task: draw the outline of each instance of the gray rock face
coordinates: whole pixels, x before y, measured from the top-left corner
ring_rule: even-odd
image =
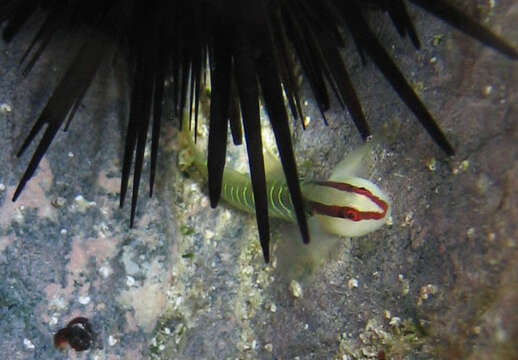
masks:
[[[62,64],[53,64],[55,57],[43,57],[28,78],[21,78],[17,64],[32,34],[10,45],[0,44],[0,273],[0,350],[8,359],[115,358],[137,359],[250,358],[302,359],[429,358],[515,359],[517,355],[518,257],[518,196],[518,128],[518,65],[411,7],[424,48],[417,53],[382,21],[378,26],[387,47],[456,147],[457,155],[448,160],[432,142],[371,63],[363,67],[355,56],[348,63],[373,129],[385,138],[365,172],[392,197],[392,224],[368,236],[339,240],[323,250],[315,237],[309,252],[299,240],[295,227],[273,221],[273,264],[263,264],[254,217],[223,206],[210,210],[205,186],[196,175],[179,170],[177,158],[179,147],[172,124],[165,125],[160,164],[160,177],[153,200],[141,195],[135,229],[129,229],[129,208],[118,209],[121,161],[127,109],[116,80],[120,64],[105,67],[87,95],[67,133],[61,132],[17,203],[10,198],[34,148],[17,160],[15,153],[49,95],[47,90],[58,80]],[[305,108],[309,122],[306,132],[297,125],[292,126],[299,166],[310,177],[325,177],[342,157],[361,143],[358,135],[337,103],[328,115],[329,126],[325,128],[310,100]],[[98,335],[96,346],[81,355],[55,350],[51,336],[76,316],[87,316]],[[513,43],[518,45],[518,7],[513,0],[504,0],[491,9],[481,8],[481,20]],[[53,50],[64,53],[68,49],[58,42]]]

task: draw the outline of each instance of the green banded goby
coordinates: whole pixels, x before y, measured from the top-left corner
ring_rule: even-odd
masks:
[[[390,202],[388,197],[377,185],[366,179],[355,176],[361,165],[363,157],[372,149],[371,144],[367,143],[341,161],[332,172],[328,180],[301,180],[301,189],[308,215],[315,217],[318,223],[323,230],[329,233],[348,237],[361,236],[376,230],[382,226],[390,215]],[[296,223],[295,213],[289,192],[280,163],[273,154],[265,152],[265,164],[267,184],[268,213],[270,217],[277,218]],[[251,213],[255,213],[255,207],[251,181],[249,175],[227,168],[224,169],[221,195],[223,200],[234,208]],[[207,171],[205,157],[197,148],[193,142],[191,134],[184,131],[181,135],[181,141],[187,144],[187,149],[191,154],[193,163],[207,181]]]

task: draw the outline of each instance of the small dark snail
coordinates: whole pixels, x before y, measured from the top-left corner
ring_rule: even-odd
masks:
[[[60,350],[65,350],[67,344],[76,351],[83,351],[88,349],[95,343],[96,335],[88,319],[84,317],[76,317],[68,323],[66,327],[59,330],[54,336],[54,346]]]
[[[415,24],[407,7],[410,3],[510,58],[518,61],[518,50],[469,15],[465,9],[457,7],[452,0],[337,0],[317,1],[287,0],[283,1],[231,0],[120,1],[112,0],[70,1],[0,0],[0,22],[2,39],[8,42],[38,19],[42,19],[40,27],[22,59],[23,75],[27,75],[44,52],[52,52],[49,45],[58,35],[79,46],[69,53],[70,62],[20,149],[17,155],[23,154],[42,132],[39,142],[13,196],[14,202],[31,178],[60,129],[67,129],[102,64],[120,57],[127,66],[124,71],[130,80],[125,81],[131,93],[128,103],[129,115],[122,167],[120,205],[124,204],[133,167],[133,177],[130,224],[133,225],[144,164],[147,139],[151,138],[151,155],[149,180],[151,196],[156,172],[162,114],[169,109],[177,119],[188,112],[196,128],[200,100],[209,79],[211,91],[208,147],[207,151],[208,187],[211,206],[215,207],[220,201],[229,127],[235,144],[243,143],[243,134],[247,145],[259,235],[265,260],[269,261],[270,235],[259,104],[263,103],[272,126],[295,215],[304,242],[310,242],[306,214],[292,144],[288,113],[300,120],[304,119],[294,68],[299,65],[309,85],[317,107],[324,119],[334,94],[343,109],[347,109],[361,136],[366,140],[371,131],[342,50],[353,43],[362,61],[371,61],[439,147],[448,155],[453,155],[454,149],[438,124],[383,44],[369,20],[372,10],[387,14],[401,37],[408,37],[417,50],[421,46]]]

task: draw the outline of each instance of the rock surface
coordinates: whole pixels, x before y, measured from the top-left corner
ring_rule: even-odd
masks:
[[[132,359],[147,358],[170,359],[217,358],[313,359],[414,358],[515,359],[518,355],[518,287],[518,196],[518,65],[411,7],[424,49],[415,53],[408,42],[401,42],[386,19],[379,25],[385,44],[458,150],[450,160],[436,147],[371,63],[363,67],[355,56],[348,64],[374,131],[388,138],[377,151],[368,175],[392,196],[392,225],[360,239],[345,239],[309,258],[293,226],[273,221],[274,257],[271,266],[263,263],[253,217],[222,206],[210,210],[205,187],[196,176],[177,169],[178,145],[172,125],[166,126],[162,144],[160,178],[153,200],[140,196],[136,227],[129,229],[129,208],[118,209],[120,166],[127,109],[116,81],[117,66],[104,68],[91,88],[67,133],[61,132],[18,201],[12,204],[10,198],[35,146],[18,159],[15,153],[49,95],[48,88],[57,81],[61,64],[54,64],[55,57],[43,57],[28,78],[22,78],[17,65],[31,34],[8,46],[0,42],[0,163],[0,351],[10,359]],[[358,135],[337,105],[328,115],[329,127],[324,127],[310,101],[306,107],[309,125],[304,133],[297,124],[294,131],[300,168],[310,176],[325,177],[342,156],[361,143]],[[96,346],[85,353],[61,352],[53,348],[52,335],[76,316],[88,317],[99,336]],[[518,45],[518,6],[512,0],[502,0],[492,9],[483,6],[478,17],[513,43]],[[308,262],[298,267],[285,259],[295,253]],[[52,50],[65,53],[67,44],[56,43]],[[320,248],[315,238],[310,251]]]

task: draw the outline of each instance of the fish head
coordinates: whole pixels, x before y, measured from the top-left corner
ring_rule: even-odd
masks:
[[[338,235],[350,237],[362,236],[378,229],[385,223],[390,215],[390,202],[388,196],[375,184],[365,179],[357,177],[350,177],[338,180],[314,181],[310,184],[306,192],[308,205],[311,213],[315,216],[323,230]]]

